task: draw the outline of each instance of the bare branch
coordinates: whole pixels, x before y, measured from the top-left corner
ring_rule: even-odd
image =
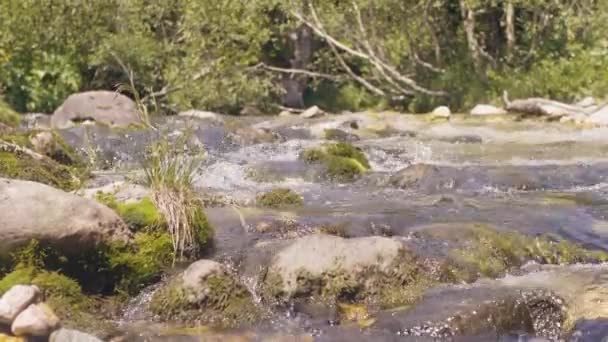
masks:
[[[339,76],[316,72],[303,69],[287,68],[283,68],[271,66],[264,63],[260,63],[252,67],[252,69],[262,68],[263,69],[276,72],[290,74],[295,75],[299,74],[309,76],[315,78],[321,78],[330,80],[335,81],[339,81],[340,77]]]

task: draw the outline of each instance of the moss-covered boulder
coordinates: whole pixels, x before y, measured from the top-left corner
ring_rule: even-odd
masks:
[[[373,303],[385,307],[392,307],[413,302],[428,285],[429,281],[415,256],[406,249],[403,244],[393,239],[381,237],[370,237],[346,239],[329,235],[311,235],[299,239],[278,253],[271,262],[263,279],[263,295],[268,301],[284,302],[292,300],[308,300],[313,298],[327,304],[332,304],[338,301]]]
[[[77,255],[88,249],[92,249],[101,244],[116,241],[127,241],[131,240],[131,234],[121,219],[110,209],[100,204],[43,184],[27,181],[0,178],[0,213],[2,213],[2,222],[0,226],[0,258],[8,256],[19,248],[23,246],[33,239],[49,245],[67,255]]]
[[[222,264],[209,260],[199,260],[188,267],[184,272],[173,279],[153,296],[150,306],[151,311],[162,319],[189,323],[198,322],[215,326],[227,327],[244,326],[257,321],[260,317],[260,311],[255,305],[251,294]]]
[[[262,207],[270,208],[274,208],[302,206],[304,203],[302,197],[294,191],[286,188],[277,188],[268,192],[261,194],[256,199],[257,204]]]
[[[355,180],[358,176],[371,169],[371,166],[365,154],[358,148],[348,143],[340,142],[339,143],[331,144],[305,150],[302,154],[302,159],[308,163],[319,163],[325,165],[327,171],[327,175],[330,179],[342,182],[347,182]]]

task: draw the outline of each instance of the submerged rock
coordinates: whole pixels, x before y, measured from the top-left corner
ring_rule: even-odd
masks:
[[[111,126],[117,126],[142,125],[135,102],[124,95],[115,92],[107,91],[90,91],[71,95],[66,100],[54,113],[51,119],[51,123],[52,127],[61,129],[73,126],[76,122],[91,121]]]
[[[79,254],[84,249],[89,248],[103,242],[118,241],[126,241],[130,240],[130,234],[125,224],[112,210],[98,203],[53,188],[43,184],[27,181],[4,179],[0,178],[0,213],[10,213],[10,215],[4,215],[0,227],[0,257],[6,257],[33,239],[40,241],[67,255]]]
[[[435,166],[427,164],[415,164],[407,167],[399,171],[389,179],[389,183],[393,186],[398,188],[405,189],[413,187],[419,185],[423,182],[427,181],[427,183],[433,181],[432,177],[433,178],[438,177],[439,173],[439,168]]]

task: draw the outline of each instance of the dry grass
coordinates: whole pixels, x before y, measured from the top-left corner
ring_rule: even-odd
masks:
[[[170,235],[171,234],[174,251],[177,258],[181,259],[195,255],[200,248],[200,233],[196,229],[202,229],[205,224],[201,224],[202,203],[193,188],[193,176],[204,160],[204,151],[191,151],[185,146],[190,134],[188,133],[173,142],[164,139],[155,144],[146,157],[143,165],[148,185],[152,190],[152,199],[157,209],[165,218]]]

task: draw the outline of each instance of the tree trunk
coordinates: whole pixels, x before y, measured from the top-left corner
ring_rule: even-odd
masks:
[[[306,25],[302,25],[290,33],[289,37],[293,51],[293,55],[290,61],[290,67],[293,69],[307,70],[306,69],[312,57],[312,33],[310,28]],[[284,74],[282,82],[285,92],[283,102],[285,106],[295,108],[304,108],[304,103],[303,96],[308,84],[309,79],[306,75],[296,74]]]
[[[475,36],[475,18],[474,11],[467,5],[466,0],[459,0],[465,34],[471,56],[476,70],[481,71],[482,64],[480,51],[477,40]]]
[[[506,6],[505,11],[505,34],[507,42],[507,59],[510,63],[513,59],[513,56],[516,42],[514,20],[514,16],[515,12],[514,7],[513,0],[507,0],[505,6]]]

